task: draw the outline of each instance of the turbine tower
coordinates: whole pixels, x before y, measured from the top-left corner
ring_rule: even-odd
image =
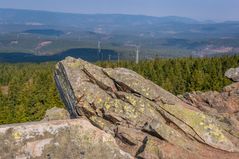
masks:
[[[101,41],[98,41],[98,52],[101,53]]]
[[[136,59],[136,61],[135,61],[137,65],[139,62],[139,55],[140,49],[139,51],[140,47],[141,46],[136,46],[136,57],[135,55]]]
[[[98,41],[98,56],[102,55],[101,56],[101,60],[103,60],[103,53],[101,51],[101,41]]]

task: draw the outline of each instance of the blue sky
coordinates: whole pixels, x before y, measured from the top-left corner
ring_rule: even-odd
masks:
[[[219,21],[230,20],[239,20],[239,0],[0,0],[0,8],[8,8],[29,9],[38,10],[57,11],[62,12],[85,13],[113,13],[132,14],[136,14],[156,16],[173,16],[171,15],[189,17],[201,20],[215,20]]]

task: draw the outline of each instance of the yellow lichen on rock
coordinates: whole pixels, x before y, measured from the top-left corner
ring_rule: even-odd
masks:
[[[218,127],[214,121],[214,119],[200,112],[197,112],[184,107],[179,105],[171,105],[165,104],[161,106],[164,109],[169,113],[172,114],[184,122],[188,125],[202,138],[204,142],[216,148],[219,148],[228,151],[239,151],[238,149],[234,147],[231,141],[223,134],[223,130]]]
[[[22,138],[22,133],[21,133],[17,131],[16,131],[12,133],[13,138],[16,140],[18,140]]]

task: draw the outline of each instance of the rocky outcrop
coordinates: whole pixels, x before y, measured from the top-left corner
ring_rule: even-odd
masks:
[[[144,78],[133,71],[122,68],[111,69],[109,68],[102,68],[81,60],[68,57],[56,65],[55,78],[57,86],[68,112],[65,109],[53,108],[47,111],[44,120],[38,122],[0,126],[0,159],[10,158],[23,159],[31,158],[42,159],[79,159],[83,158],[88,159],[94,158],[103,159],[107,158],[112,159],[129,159],[133,158],[144,159],[172,159],[206,159],[210,158],[223,159],[239,159],[239,109],[238,105],[239,101],[239,83],[235,83],[224,88],[222,92],[214,92],[212,91],[204,93],[200,92],[188,93],[179,98],[166,91],[152,82]]]
[[[38,122],[28,123],[13,125],[6,125],[0,126],[0,159],[66,159],[82,159],[80,158],[89,159],[95,158],[102,159],[108,158],[111,159],[129,159],[134,158],[129,154],[122,151],[117,144],[114,138],[110,135],[99,129],[95,127],[88,121],[84,119],[79,119],[75,120],[61,120],[45,122]]]
[[[204,112],[211,113],[220,113],[220,114],[224,113],[233,114],[239,112],[239,82],[237,82],[225,87],[222,92],[213,91],[205,92],[200,92],[186,93],[182,96],[181,100],[182,99],[189,104],[199,109]]]
[[[45,116],[43,120],[44,121],[59,120],[63,120],[70,119],[70,114],[64,109],[59,108],[55,107],[52,108],[46,111]]]
[[[235,68],[232,68],[227,71],[226,70],[225,76],[232,80],[236,82],[239,82],[239,67]]]
[[[82,60],[69,57],[57,64],[55,75],[56,84],[63,100],[72,118],[84,118],[89,121],[96,127],[112,137],[123,152],[127,153],[136,158],[203,158],[238,158],[239,154],[239,142],[238,127],[223,119],[227,119],[220,114],[214,115],[205,111],[196,106],[194,108],[188,100],[183,101],[150,81],[145,79],[133,71],[122,68],[111,69],[109,68],[102,68],[86,62]],[[233,113],[238,108],[227,108]],[[81,132],[74,132],[76,136],[81,134]],[[224,107],[219,104],[217,107]]]
[[[199,109],[199,110],[212,117],[217,119],[217,121],[221,123],[219,124],[225,129],[232,135],[238,139],[239,137],[239,82],[237,82],[225,87],[222,91],[222,92],[211,91],[207,92],[200,92],[186,93],[182,96],[180,98],[187,103],[192,106]]]

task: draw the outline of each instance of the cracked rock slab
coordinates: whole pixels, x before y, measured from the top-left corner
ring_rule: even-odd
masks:
[[[56,65],[55,78],[57,86],[66,107],[70,113],[72,118],[76,118],[83,117],[89,120],[93,125],[114,137],[121,150],[125,151],[135,157],[142,158],[208,158],[208,156],[215,158],[238,158],[239,153],[239,139],[228,132],[220,124],[217,119],[202,112],[198,109],[187,104],[172,94],[163,89],[159,86],[137,74],[133,71],[123,68],[118,68],[114,69],[108,68],[102,68],[82,60],[68,57]],[[177,152],[179,156],[171,156]]]

